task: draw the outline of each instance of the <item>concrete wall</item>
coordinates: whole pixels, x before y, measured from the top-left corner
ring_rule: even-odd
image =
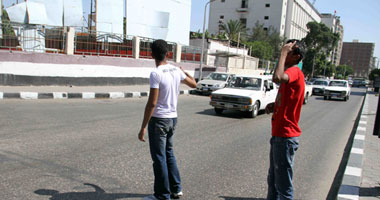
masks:
[[[0,51],[0,84],[3,85],[119,85],[142,84],[148,83],[150,72],[156,67],[153,59],[141,59],[93,56],[84,56],[57,54],[18,52]],[[199,68],[199,64],[189,63],[178,63],[170,62],[171,64],[182,67],[193,76],[196,68]]]

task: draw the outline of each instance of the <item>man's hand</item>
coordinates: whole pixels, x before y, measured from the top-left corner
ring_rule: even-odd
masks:
[[[295,40],[294,42],[285,44],[282,48],[281,50],[281,54],[287,55],[288,53],[292,51],[294,46],[295,46],[296,42]]]
[[[139,133],[138,135],[138,139],[143,142],[145,142],[144,136],[146,131],[146,129],[144,128],[142,128]]]
[[[267,105],[266,110],[266,114],[269,114],[274,112],[274,103],[271,103]]]

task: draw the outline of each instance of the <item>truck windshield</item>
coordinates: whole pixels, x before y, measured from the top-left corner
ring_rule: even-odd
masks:
[[[328,84],[328,82],[326,81],[314,81],[313,85],[322,85],[327,86]]]
[[[346,86],[346,82],[342,81],[331,81],[329,85],[332,86],[336,86],[345,87]]]
[[[228,87],[233,88],[240,88],[254,90],[260,90],[261,88],[261,84],[262,80],[258,78],[246,77],[235,77],[230,83]]]
[[[228,75],[226,74],[214,73],[209,74],[206,78],[207,79],[215,80],[226,81],[228,77]]]

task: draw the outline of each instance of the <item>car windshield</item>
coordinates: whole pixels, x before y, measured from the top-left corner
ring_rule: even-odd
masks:
[[[246,77],[237,77],[233,79],[230,84],[229,87],[234,88],[242,88],[252,90],[260,90],[261,88],[261,84],[262,80],[260,78]]]
[[[321,81],[315,80],[317,81],[314,81],[313,85],[323,85],[327,86],[328,85],[327,81]]]
[[[217,80],[222,81],[226,81],[228,77],[228,75],[226,74],[214,73],[209,74],[206,78],[206,79]]]
[[[329,85],[330,86],[336,86],[345,87],[347,83],[344,81],[331,81]]]

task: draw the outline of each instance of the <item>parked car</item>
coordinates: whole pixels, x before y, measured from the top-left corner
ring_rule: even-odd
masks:
[[[329,80],[325,79],[316,79],[313,83],[313,89],[312,94],[315,95],[321,95],[323,96],[325,88],[326,87],[328,86],[329,82]]]
[[[350,95],[350,89],[348,81],[344,80],[332,80],[331,82],[330,80],[329,86],[325,88],[324,99],[327,100],[333,98],[341,98],[345,101],[347,101],[349,99]]]
[[[360,87],[365,86],[365,84],[362,79],[354,79],[352,85],[352,87]]]
[[[210,93],[217,90],[225,87],[231,79],[232,78],[236,76],[233,74],[221,72],[212,72],[206,77],[202,80],[197,83],[196,91],[200,93]]]
[[[227,87],[213,92],[210,97],[211,98],[210,105],[214,107],[214,109],[217,114],[221,114],[225,110],[233,110],[242,111],[247,113],[249,117],[253,118],[257,116],[259,110],[265,110],[268,104],[274,103],[275,101],[278,90],[278,88],[276,84],[272,82],[272,76],[260,76],[244,75],[240,75],[233,78],[230,83]]]
[[[305,87],[304,100],[303,104],[307,104],[310,96],[312,96],[313,90],[313,86],[312,82],[306,81],[305,82]]]

